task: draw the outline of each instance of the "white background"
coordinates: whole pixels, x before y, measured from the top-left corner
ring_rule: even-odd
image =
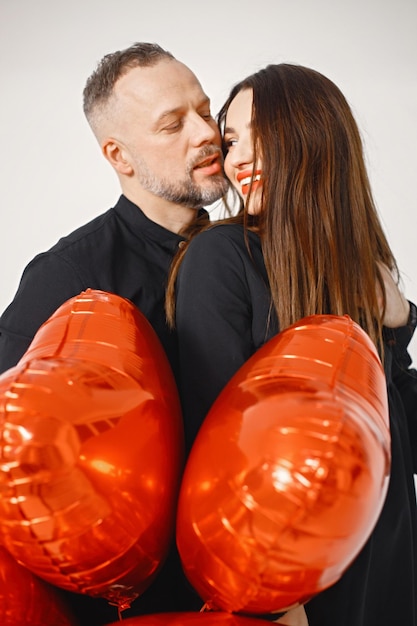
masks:
[[[112,206],[120,195],[116,176],[101,155],[82,112],[82,92],[85,81],[103,55],[137,41],[158,42],[194,70],[211,99],[216,114],[233,83],[270,62],[292,62],[307,65],[324,73],[340,87],[351,104],[363,136],[374,193],[385,229],[403,275],[404,292],[417,302],[416,224],[417,130],[417,1],[413,0],[214,0],[205,3],[194,0],[71,0],[0,0],[0,127],[1,149],[0,175],[1,215],[0,238],[0,311],[12,300],[24,266],[35,254],[53,245],[57,239]],[[417,339],[413,339],[410,351],[417,362]]]

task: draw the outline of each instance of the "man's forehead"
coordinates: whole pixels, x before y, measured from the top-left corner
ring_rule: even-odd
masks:
[[[132,68],[117,81],[114,92],[116,97],[133,101],[145,109],[152,110],[152,117],[158,117],[181,107],[186,98],[193,98],[198,102],[202,102],[208,99],[196,77],[191,70],[177,60],[165,59],[153,66]]]

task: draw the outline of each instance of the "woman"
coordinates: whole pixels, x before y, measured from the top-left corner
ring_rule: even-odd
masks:
[[[379,220],[370,189],[358,128],[342,92],[328,79],[312,69],[284,64],[267,66],[235,86],[219,115],[225,150],[225,173],[241,198],[241,209],[237,217],[208,229],[192,239],[181,261],[173,270],[171,288],[176,278],[176,320],[181,360],[180,385],[189,447],[212,403],[239,367],[274,334],[301,318],[313,314],[347,314],[366,330],[381,352],[387,376],[392,444],[392,472],[387,498],[377,526],[363,550],[338,583],[309,602],[305,607],[310,626],[387,626],[392,624],[417,626],[417,521],[410,436],[415,405],[415,372],[407,370],[410,361],[405,348],[416,326],[416,313],[396,287],[397,266]],[[398,390],[403,389],[412,406],[404,406]],[[173,302],[168,299],[168,313],[173,321]]]

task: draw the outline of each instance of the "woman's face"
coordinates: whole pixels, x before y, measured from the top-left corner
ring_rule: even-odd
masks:
[[[226,175],[241,197],[249,214],[257,214],[261,209],[262,165],[259,157],[255,165],[254,160],[252,131],[251,126],[253,93],[251,88],[239,92],[232,101],[228,109],[225,122],[224,141],[227,148],[227,152],[224,163],[224,167]],[[249,201],[248,196],[249,188],[251,191]]]

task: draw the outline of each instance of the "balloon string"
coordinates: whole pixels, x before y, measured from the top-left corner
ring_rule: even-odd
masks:
[[[118,617],[118,621],[122,621],[123,617],[122,613],[127,609],[131,608],[131,602],[127,600],[122,601],[118,603],[116,602],[109,601],[109,604],[117,607]]]
[[[207,612],[211,612],[211,613],[220,611],[222,609],[220,609],[212,603],[209,601],[207,602],[205,602],[199,611],[200,613]]]

